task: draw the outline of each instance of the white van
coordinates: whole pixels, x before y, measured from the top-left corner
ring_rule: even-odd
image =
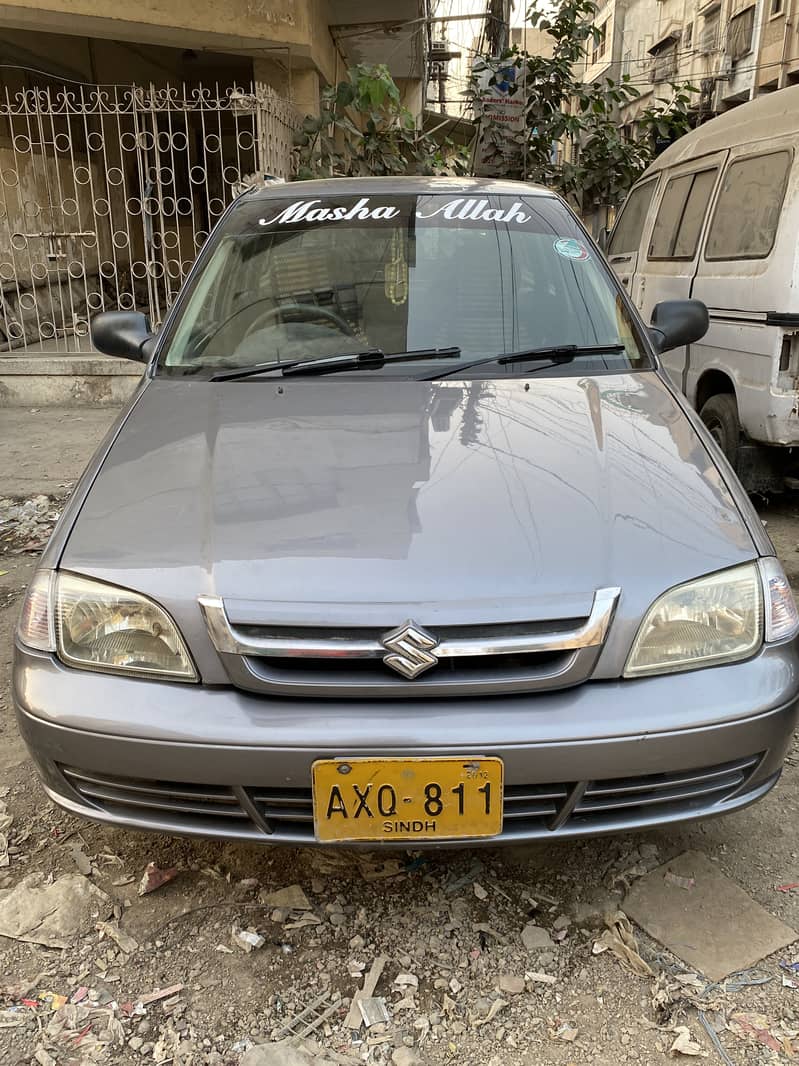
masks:
[[[729,111],[686,135],[664,152],[631,190],[610,237],[606,251],[611,264],[647,322],[659,301],[691,297],[703,301],[709,309],[710,330],[699,343],[670,351],[661,358],[672,380],[689,398],[750,491],[779,489],[799,475],[799,138],[799,89],[798,85],[767,95]]]

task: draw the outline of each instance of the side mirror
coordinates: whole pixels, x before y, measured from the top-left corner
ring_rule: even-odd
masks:
[[[597,238],[597,242],[600,249],[603,253],[607,253],[610,235],[611,230],[607,227],[603,227],[600,231]]]
[[[145,345],[151,338],[147,316],[137,311],[109,311],[100,313],[93,318],[91,324],[91,339],[94,347],[103,354],[140,361],[147,361],[151,352],[152,345]]]
[[[658,303],[653,309],[649,334],[656,351],[662,353],[700,340],[706,334],[709,327],[709,317],[706,305],[699,300],[670,300]]]

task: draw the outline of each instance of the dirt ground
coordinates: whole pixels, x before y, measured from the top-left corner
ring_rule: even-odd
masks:
[[[5,538],[0,523],[0,832],[9,837],[7,867],[0,835],[0,900],[32,874],[46,886],[69,874],[108,895],[92,897],[82,929],[60,949],[0,936],[0,1060],[1,1064],[174,1063],[183,1066],[236,1066],[244,1058],[271,1066],[272,1058],[254,1059],[250,1047],[275,1039],[309,1006],[309,1019],[327,1015],[309,1035],[324,1049],[325,1061],[513,1066],[656,1064],[694,1057],[739,1066],[791,1062],[799,1053],[799,994],[781,964],[799,960],[799,938],[726,983],[713,985],[637,927],[637,950],[653,975],[637,976],[611,951],[595,952],[606,922],[641,876],[687,850],[700,851],[767,911],[799,931],[799,891],[776,889],[799,880],[799,750],[790,754],[780,785],[761,803],[724,819],[611,838],[497,849],[355,855],[328,849],[259,848],[139,834],[84,823],[51,806],[40,789],[14,725],[9,686],[12,632],[22,592],[35,564],[36,531]],[[0,498],[63,497],[114,415],[111,411],[1,413]],[[799,589],[799,498],[791,497],[761,509],[794,586]],[[350,1001],[377,959],[382,971],[374,995],[384,998],[390,1021],[354,1030],[344,1024]],[[136,891],[149,862],[177,871],[170,881],[146,896]],[[746,945],[754,933],[749,921],[720,924],[718,935]],[[264,944],[245,953],[234,931],[256,932]],[[296,884],[304,892],[285,904],[269,894]],[[538,946],[525,947],[520,932],[534,922]],[[138,1003],[151,992],[173,989],[152,1004]],[[48,1003],[42,992],[66,997],[72,1004]],[[4,831],[3,803],[13,821]],[[729,1024],[738,1014],[748,1025]]]

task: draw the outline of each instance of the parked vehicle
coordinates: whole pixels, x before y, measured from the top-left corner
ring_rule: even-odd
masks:
[[[662,362],[675,384],[686,394],[749,489],[781,489],[784,477],[799,477],[799,185],[799,161],[795,149],[799,132],[799,86],[778,93],[763,95],[720,116],[679,139],[654,162],[631,191],[609,240],[608,259],[646,321],[658,301],[691,297],[703,301],[709,308],[710,329],[700,341],[673,349]]]
[[[574,216],[558,197],[533,185],[496,181],[409,178],[320,181],[251,192],[234,203],[212,235],[163,329],[153,338],[142,314],[114,311],[93,320],[97,349],[148,361],[144,383],[90,464],[47,547],[21,611],[13,676],[19,724],[51,799],[76,814],[125,826],[264,843],[363,842],[418,846],[579,836],[722,814],[764,796],[778,779],[799,708],[799,616],[768,535],[712,438],[658,367],[656,353],[699,341],[707,327],[707,309],[695,300],[663,301],[648,330]]]

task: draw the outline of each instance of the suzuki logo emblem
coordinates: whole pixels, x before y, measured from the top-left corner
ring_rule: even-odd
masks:
[[[422,628],[409,620],[398,628],[382,635],[381,642],[388,652],[383,659],[384,663],[408,679],[412,679],[437,664],[438,659],[433,652],[439,642]]]

